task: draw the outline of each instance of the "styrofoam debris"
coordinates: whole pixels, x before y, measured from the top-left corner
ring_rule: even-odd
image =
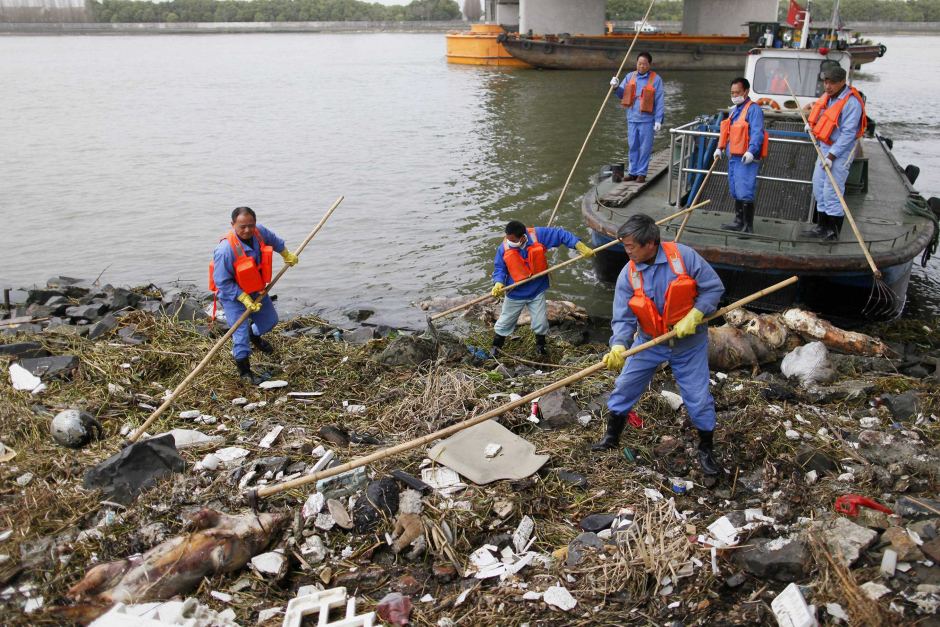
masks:
[[[233,399],[232,398],[231,404],[237,406],[243,406],[247,404],[248,403],[248,399],[244,397],[237,397]]]
[[[258,401],[244,405],[243,410],[246,411],[252,411],[266,406],[268,402],[264,401]]]
[[[663,398],[670,407],[671,409],[676,410],[680,409],[684,402],[680,395],[670,391],[666,390],[662,390],[660,393]]]
[[[516,393],[510,393],[509,396],[509,401],[511,402],[515,402],[521,400],[522,396]]]
[[[269,575],[278,578],[286,572],[287,562],[285,555],[281,552],[277,551],[271,551],[254,556],[251,560],[251,567],[261,574]]]
[[[426,594],[420,598],[419,601],[425,603],[430,603],[434,601],[435,600],[433,596],[429,594]]]
[[[159,434],[154,437],[159,437],[169,434],[173,436],[175,445],[178,450],[199,446],[216,444],[220,443],[225,439],[220,436],[210,436],[197,430],[185,429],[173,429],[168,432]]]
[[[891,592],[891,590],[886,586],[873,581],[869,581],[859,586],[863,593],[871,600],[877,600],[883,596]]]
[[[318,492],[314,492],[306,500],[302,508],[302,514],[305,519],[308,519],[315,516],[321,512],[325,503],[324,495]]]
[[[316,528],[326,531],[328,531],[335,526],[335,521],[329,513],[318,513],[314,523]]]
[[[277,425],[268,432],[262,439],[259,443],[258,446],[266,449],[271,447],[283,430],[284,427],[280,425]]]
[[[846,622],[849,622],[849,618],[847,614],[840,604],[836,603],[826,603],[825,608],[830,617],[839,620]]]
[[[644,488],[644,495],[649,499],[654,502],[664,499],[663,494],[659,490],[650,488]]]
[[[19,390],[28,391],[34,394],[46,388],[40,378],[35,376],[17,363],[12,363],[9,367],[10,378],[12,385],[15,390]]]
[[[200,470],[215,471],[220,465],[222,463],[220,458],[215,453],[209,453],[200,461],[195,465],[194,470],[198,471]]]
[[[233,600],[233,596],[230,594],[218,591],[212,590],[214,591],[210,591],[210,596],[219,600],[225,603],[229,603]]]
[[[722,516],[708,526],[707,529],[713,538],[721,546],[735,546],[738,542],[738,532],[727,516]]]
[[[520,521],[513,535],[513,545],[518,553],[520,554],[524,552],[534,529],[534,521],[526,514]]]
[[[198,418],[202,413],[198,410],[185,410],[178,413],[178,417],[182,419],[191,419]]]
[[[484,457],[489,458],[493,458],[497,456],[500,452],[503,447],[499,444],[495,443],[491,443],[486,445],[484,449]]]
[[[771,607],[776,617],[779,627],[815,627],[818,623],[806,602],[798,586],[791,582],[771,603]]]
[[[804,474],[807,484],[812,485],[817,481],[818,477],[818,472],[815,470],[810,470]]]
[[[274,389],[288,386],[288,382],[283,380],[269,380],[259,383],[258,387],[262,389]]]
[[[796,441],[801,439],[801,434],[797,431],[792,429],[788,429],[784,432],[786,437],[791,440]]]
[[[350,404],[345,406],[345,412],[352,414],[365,414],[367,409],[365,405],[354,404]]]
[[[421,476],[423,482],[435,489],[440,490],[444,488],[462,485],[459,475],[451,469],[441,466],[422,469]]]
[[[34,477],[34,474],[30,472],[26,472],[15,480],[19,486],[24,487],[30,483]]]
[[[523,600],[534,601],[541,600],[543,596],[541,592],[531,591],[527,591],[522,596]]]
[[[576,600],[564,586],[551,586],[543,592],[543,599],[546,604],[560,609],[566,611],[573,609],[577,604]]]
[[[215,454],[225,467],[232,467],[236,465],[249,454],[248,450],[238,447],[227,447],[215,451]]]
[[[280,607],[272,607],[260,611],[258,617],[258,625],[263,624],[284,612],[284,609]]]
[[[316,397],[323,396],[325,392],[318,392],[288,392],[287,395],[289,397],[301,398],[310,397]]]
[[[592,414],[582,414],[577,417],[577,420],[581,426],[588,426],[592,419]]]

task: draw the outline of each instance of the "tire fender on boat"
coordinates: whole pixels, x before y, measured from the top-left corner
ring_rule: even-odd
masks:
[[[879,49],[878,56],[879,58],[883,56],[886,52],[887,48],[884,44],[879,44]]]
[[[549,43],[545,43],[543,47],[543,52],[546,54],[551,54],[555,51],[555,47],[554,44]]]
[[[526,50],[532,49],[531,48],[533,43],[529,40],[524,40],[522,43],[522,48]]]

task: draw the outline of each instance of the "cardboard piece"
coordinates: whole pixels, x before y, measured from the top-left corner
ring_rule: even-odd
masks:
[[[451,469],[476,484],[485,484],[504,479],[516,480],[531,476],[548,461],[549,455],[535,455],[535,445],[516,435],[494,420],[488,420],[458,433],[432,447],[427,454],[430,459]],[[500,454],[489,459],[485,454],[487,446],[495,443],[501,446]]]

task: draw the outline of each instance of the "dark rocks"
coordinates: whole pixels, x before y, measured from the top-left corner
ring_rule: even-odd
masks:
[[[176,450],[173,436],[168,434],[163,436],[136,442],[127,447],[86,472],[83,485],[87,489],[100,489],[104,499],[127,505],[134,501],[141,491],[152,486],[160,480],[177,472],[182,472],[185,468],[185,463]]]
[[[366,495],[358,500],[353,515],[354,525],[357,531],[361,533],[373,529],[383,517],[393,517],[398,510],[399,504],[399,492],[396,481],[391,478],[384,478],[371,482],[366,491]]]
[[[391,341],[388,345],[376,358],[379,363],[388,366],[416,366],[422,363],[436,359],[438,351],[438,342],[433,338],[425,335],[419,336],[409,335],[407,336],[400,336]]]
[[[133,324],[122,328],[118,331],[118,335],[124,344],[133,345],[143,344],[145,340],[136,334],[137,325]]]
[[[589,484],[588,479],[583,475],[578,473],[565,470],[559,470],[557,473],[560,480],[567,484],[580,489],[586,489]]]
[[[920,548],[923,554],[935,563],[940,563],[940,538],[936,538],[925,542]]]
[[[65,315],[74,320],[79,320],[94,321],[99,319],[107,310],[107,306],[103,303],[93,303],[91,304],[74,306],[66,308]]]
[[[181,295],[176,297],[168,304],[164,308],[164,312],[168,317],[175,318],[181,321],[187,321],[191,322],[208,318],[200,303],[192,298]]]
[[[806,543],[801,540],[781,537],[773,539],[761,538],[751,539],[746,546],[734,552],[734,561],[750,573],[761,578],[773,578],[782,582],[790,582],[800,580],[807,574],[812,562],[811,553]]]
[[[46,286],[49,288],[72,298],[78,298],[84,296],[90,292],[90,284],[85,280],[77,278],[62,276],[58,276],[47,279]]]
[[[615,518],[615,515],[609,514],[591,514],[582,519],[579,525],[582,530],[595,533],[605,529],[610,528]]]
[[[366,307],[354,308],[347,309],[344,313],[345,316],[351,320],[357,322],[363,322],[375,314],[375,311]]]
[[[374,339],[375,339],[375,330],[370,327],[360,327],[351,331],[343,332],[343,340],[350,344],[359,345],[365,344]]]
[[[556,429],[575,424],[579,409],[578,404],[567,394],[567,388],[563,387],[542,396],[539,400],[540,419],[539,426],[546,429]]]
[[[897,395],[884,394],[881,399],[890,410],[895,419],[899,421],[906,421],[917,415],[919,407],[919,402],[916,393],[910,391]]]
[[[350,440],[348,432],[336,425],[325,425],[319,429],[319,435],[325,440],[335,445],[344,447],[349,445]]]
[[[114,316],[109,314],[104,317],[92,325],[88,332],[87,339],[94,340],[107,335],[117,328],[118,322]]]
[[[59,291],[48,289],[37,288],[28,290],[28,295],[25,303],[26,305],[39,304],[41,305],[46,303],[50,298],[63,295]]]
[[[34,375],[46,380],[56,378],[65,379],[70,377],[73,372],[79,366],[79,361],[78,357],[70,355],[33,358],[21,359],[18,364]]]
[[[574,567],[582,563],[590,552],[594,551],[603,550],[604,543],[595,533],[589,532],[585,532],[580,534],[569,543],[566,564],[569,568]]]
[[[142,300],[141,296],[125,288],[115,287],[106,288],[107,298],[106,302],[112,311],[116,311],[135,308]]]
[[[765,400],[773,402],[788,401],[794,401],[797,397],[796,392],[792,386],[782,383],[772,382],[766,386],[760,389],[760,393]]]
[[[290,460],[285,456],[273,456],[271,457],[265,457],[257,459],[252,462],[251,463],[256,471],[262,474],[265,473],[270,472],[276,475],[277,473],[285,470]]]
[[[819,476],[838,473],[839,468],[836,462],[823,453],[807,446],[803,446],[798,451],[795,460],[796,462],[804,472],[816,471]]]
[[[50,355],[38,342],[23,342],[22,343],[4,344],[0,344],[0,356],[5,356],[18,359],[29,358],[38,358]]]

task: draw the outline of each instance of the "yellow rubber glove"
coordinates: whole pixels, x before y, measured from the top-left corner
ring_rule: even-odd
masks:
[[[608,353],[603,356],[603,361],[607,369],[613,371],[619,371],[623,368],[625,361],[625,355],[627,348],[623,345],[614,345]]]
[[[290,251],[285,247],[279,254],[281,255],[286,265],[291,267],[297,264],[299,260],[298,256]]]
[[[496,282],[491,290],[490,295],[498,299],[503,297],[505,292],[504,290],[505,286],[504,283]]]
[[[260,311],[262,307],[261,303],[255,303],[251,297],[246,293],[242,292],[238,297],[237,300],[243,304],[248,311],[252,313],[256,313]]]
[[[695,308],[692,308],[674,327],[677,337],[681,338],[693,335],[696,331],[699,324],[703,321],[704,315],[703,313]]]
[[[585,257],[592,257],[594,254],[594,250],[584,243],[579,241],[576,245],[576,250],[580,253]]]

